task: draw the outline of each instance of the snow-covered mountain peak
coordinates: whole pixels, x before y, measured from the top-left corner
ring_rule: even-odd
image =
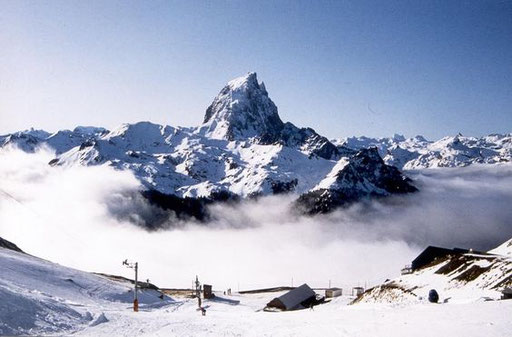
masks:
[[[229,81],[227,85],[228,86],[234,91],[236,90],[245,89],[252,87],[259,87],[258,81],[257,80],[257,76],[256,72],[249,72],[245,75],[239,77]]]
[[[75,133],[80,133],[86,135],[100,135],[108,133],[108,132],[109,131],[102,127],[88,126],[78,126],[73,129],[74,134]]]
[[[156,124],[150,122],[144,121],[133,124],[124,123],[117,128],[105,135],[104,139],[108,140],[117,138],[121,138],[127,141],[142,141],[146,143],[153,141],[158,141],[162,140],[162,137],[168,136],[173,133],[175,129],[173,127]]]
[[[276,139],[284,125],[279,116],[278,111],[276,106],[269,97],[265,85],[258,82],[256,73],[252,72],[244,76],[231,80],[220,92],[215,98],[210,106],[207,108],[203,124],[199,129],[200,133],[211,138],[218,139],[237,140],[253,138],[259,139],[263,138],[268,139]]]
[[[420,135],[416,135],[416,136],[411,139],[413,139],[418,142],[427,143],[428,141],[424,136]]]
[[[392,138],[394,141],[398,142],[402,142],[406,140],[406,139],[403,135],[395,133]]]
[[[37,138],[45,138],[51,135],[50,134],[50,133],[44,130],[43,130],[31,128],[28,130],[27,130],[19,132],[17,133],[19,134],[23,133],[24,134],[30,135]]]
[[[355,157],[358,162],[364,163],[366,161],[370,160],[383,165],[383,161],[378,152],[378,149],[375,147],[370,147],[361,150],[353,156]]]

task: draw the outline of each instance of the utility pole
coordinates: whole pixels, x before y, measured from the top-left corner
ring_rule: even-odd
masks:
[[[198,277],[196,274],[195,288],[196,286],[196,294],[198,301],[198,307],[201,308],[201,285],[198,279]]]
[[[134,298],[133,307],[134,312],[138,312],[138,290],[137,292],[138,286],[138,262],[133,263],[129,262],[128,262],[126,258],[122,263],[124,265],[128,267],[129,268],[134,269],[135,273]]]

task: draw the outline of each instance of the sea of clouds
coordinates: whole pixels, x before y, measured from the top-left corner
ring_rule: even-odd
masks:
[[[506,164],[488,166],[476,165],[466,168],[436,169],[408,172],[421,192],[352,206],[326,215],[311,217],[297,215],[290,208],[295,196],[271,196],[235,204],[218,204],[211,207],[212,220],[207,223],[177,220],[169,213],[170,229],[154,231],[144,230],[144,224],[156,214],[160,217],[167,214],[147,203],[137,191],[143,188],[130,171],[117,171],[107,166],[81,167],[52,167],[47,164],[54,156],[53,152],[42,149],[32,154],[11,148],[0,149],[0,236],[17,244],[28,253],[68,266],[84,270],[132,277],[131,272],[120,264],[126,258],[140,263],[140,279],[147,279],[163,287],[188,287],[197,274],[203,282],[213,284],[215,289],[239,289],[307,283],[316,287],[335,286],[346,287],[375,284],[399,274],[400,269],[428,245],[488,250],[512,237],[512,165]]]

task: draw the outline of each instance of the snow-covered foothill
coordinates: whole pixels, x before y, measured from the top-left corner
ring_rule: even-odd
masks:
[[[108,321],[104,310],[130,310],[133,299],[133,285],[126,282],[115,282],[105,277],[69,268],[19,252],[10,249],[0,248],[0,335],[25,335],[68,334],[92,325],[98,325]],[[141,310],[153,307],[172,304],[173,300],[166,296],[160,298],[161,294],[154,290],[147,289],[139,292],[139,299]]]
[[[355,303],[386,303],[390,304],[405,303],[419,303],[427,301],[429,290],[434,289],[438,292],[440,302],[463,302],[497,300],[501,298],[503,289],[512,286],[512,257],[510,253],[510,240],[487,253],[472,253],[449,255],[443,258],[439,258],[424,267],[384,283],[366,291],[361,297],[357,299]]]

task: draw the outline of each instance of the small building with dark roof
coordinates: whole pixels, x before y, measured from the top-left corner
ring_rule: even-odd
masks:
[[[303,309],[308,307],[315,303],[316,299],[316,293],[306,284],[304,284],[294,289],[293,289],[279,297],[275,298],[267,304],[267,308],[274,308],[282,310],[292,310]]]
[[[512,287],[507,287],[509,288],[505,288],[502,292],[502,296],[501,299],[503,300],[508,299],[512,299]]]
[[[460,255],[472,252],[480,254],[484,254],[486,253],[478,252],[466,249],[458,248],[449,249],[440,247],[433,246],[429,246],[422,252],[412,261],[411,266],[412,271],[419,269],[431,263],[437,259],[446,257],[447,256]]]
[[[353,287],[352,290],[352,296],[359,296],[363,294],[365,290],[363,289],[365,288],[361,287],[357,286],[359,287]]]

